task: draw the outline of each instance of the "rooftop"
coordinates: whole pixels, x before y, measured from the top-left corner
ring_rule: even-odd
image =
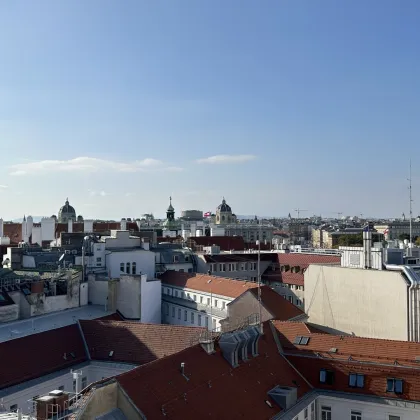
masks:
[[[79,329],[77,325],[71,325],[65,327],[4,342],[0,344],[0,371],[2,372],[0,376],[0,389],[15,385],[46,374],[83,362],[87,359],[83,342]]]
[[[117,377],[117,380],[134,403],[147,418],[160,418],[165,415],[172,419],[203,418],[240,418],[253,419],[270,418],[281,409],[271,400],[272,408],[265,401],[270,399],[267,392],[277,385],[296,387],[298,383],[298,398],[310,390],[307,384],[279,354],[275,340],[267,325],[265,325],[266,334],[259,340],[258,348],[259,356],[250,358],[246,363],[241,362],[238,368],[233,369],[223,356],[219,348],[211,355],[207,354],[199,344],[183,351],[140,367]],[[185,376],[180,373],[181,363],[185,363]]]
[[[77,308],[60,311],[23,320],[0,324],[0,343],[12,339],[38,333],[73,324],[79,319],[93,319],[102,317],[110,313],[105,311],[103,306],[99,305],[89,305]]]
[[[257,284],[253,282],[247,282],[243,280],[237,280],[210,275],[195,273],[184,273],[177,271],[168,270],[160,276],[161,282],[171,286],[190,289],[208,293],[212,293],[217,295],[235,298],[239,296],[247,290],[257,287]]]
[[[196,327],[190,327],[171,325],[147,324],[136,322],[104,320],[81,320],[80,324],[92,359],[98,360],[117,361],[141,365],[172,354],[180,351],[198,342],[198,338],[203,329]]]

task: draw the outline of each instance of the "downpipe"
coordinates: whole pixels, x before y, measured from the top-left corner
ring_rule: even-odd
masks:
[[[414,268],[420,269],[420,266],[413,266],[391,265],[385,265],[386,270],[393,271],[399,271],[404,273],[410,284],[409,286],[408,307],[408,322],[409,328],[408,333],[408,341],[413,341],[420,342],[420,327],[419,322],[420,318],[418,297],[418,293],[420,286],[420,278],[414,270]]]

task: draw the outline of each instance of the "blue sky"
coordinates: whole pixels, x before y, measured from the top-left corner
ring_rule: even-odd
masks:
[[[62,0],[0,1],[0,143],[3,150],[0,168],[0,218],[13,218],[28,214],[49,216],[56,213],[67,197],[83,217],[113,218],[136,217],[148,211],[162,217],[171,194],[176,211],[191,208],[213,211],[224,196],[238,214],[286,215],[298,207],[309,210],[306,214],[333,216],[333,212],[397,217],[403,212],[408,213],[408,158],[413,158],[414,213],[420,213],[418,157],[420,150],[420,3],[414,0],[280,1],[214,0],[210,2],[187,0],[160,1]]]

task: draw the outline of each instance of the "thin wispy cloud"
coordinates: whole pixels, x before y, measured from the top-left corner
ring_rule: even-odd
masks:
[[[96,196],[104,197],[110,195],[110,193],[108,193],[102,190],[103,191],[99,191],[89,190],[89,195],[93,197]]]
[[[125,193],[126,198],[127,197],[131,197],[136,195],[136,193],[132,192],[129,192]]]
[[[77,157],[77,158],[66,160],[47,160],[28,162],[12,165],[10,168],[10,175],[19,176],[31,174],[44,174],[54,172],[88,172],[111,171],[125,173],[164,171],[180,171],[183,169],[178,167],[169,165],[160,160],[148,158],[131,162],[124,162],[101,159],[89,157]]]
[[[0,190],[4,190],[8,188],[8,186],[4,185],[0,185]]]
[[[216,155],[210,157],[198,159],[196,162],[200,164],[224,164],[241,163],[250,161],[256,159],[256,155]]]

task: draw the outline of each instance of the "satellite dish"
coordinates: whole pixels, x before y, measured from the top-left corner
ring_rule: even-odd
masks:
[[[64,253],[60,256],[59,261],[60,263],[64,258],[65,254]]]

